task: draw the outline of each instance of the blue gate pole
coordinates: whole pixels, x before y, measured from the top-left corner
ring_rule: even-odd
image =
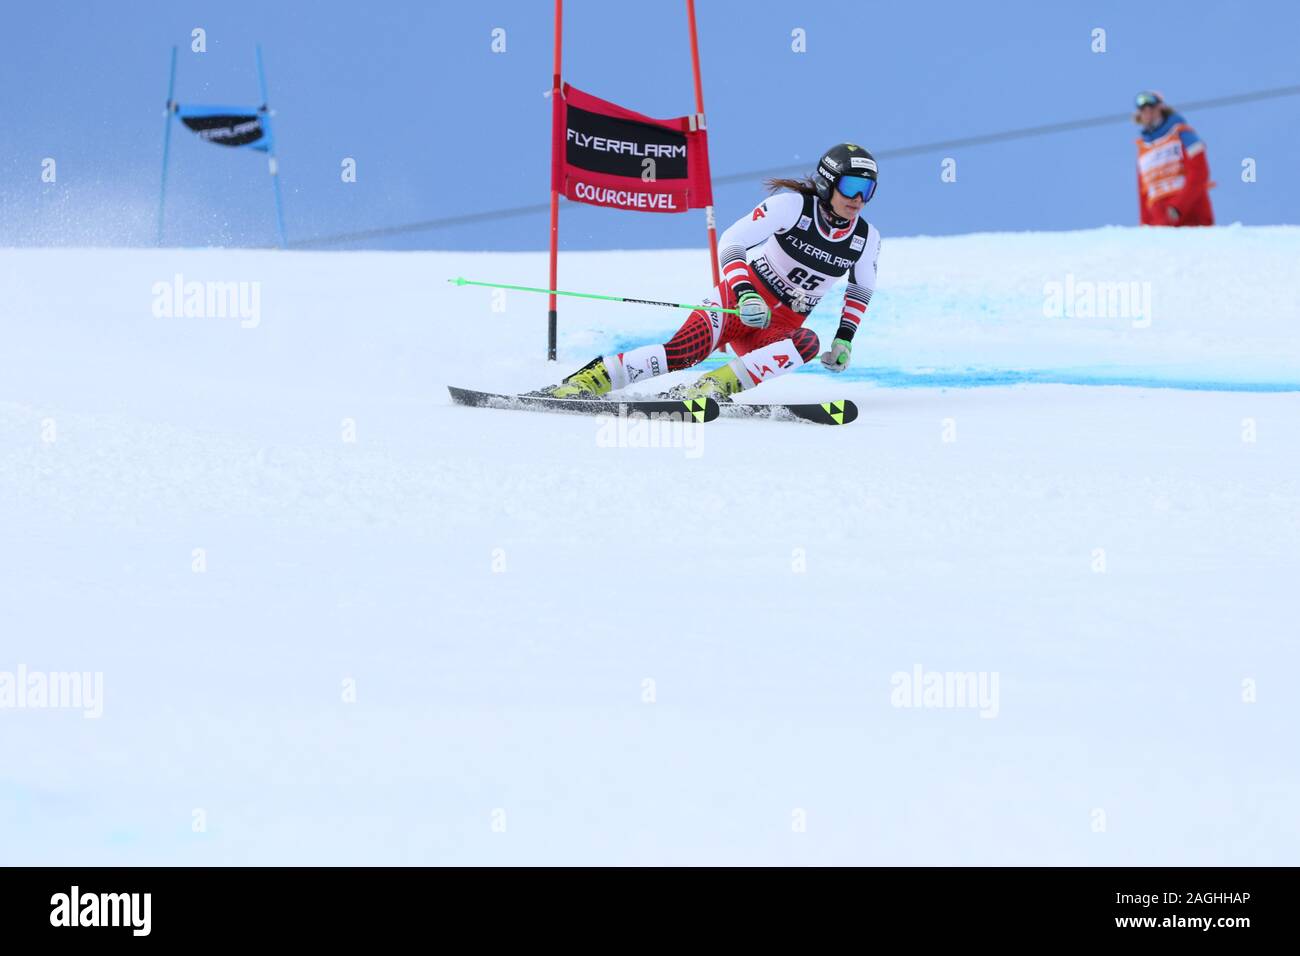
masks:
[[[259,81],[262,102],[263,122],[270,140],[270,149],[268,155],[268,165],[273,184],[279,240],[281,249],[286,246],[286,238],[282,207],[282,201],[277,162],[275,154],[275,140],[270,122],[270,114],[261,45],[257,44],[256,50]]]
[[[172,126],[174,84],[176,69],[177,47],[173,45],[171,53],[170,75],[166,107],[162,170],[157,227],[157,244],[161,246],[163,235],[165,194],[167,177],[170,133]]]

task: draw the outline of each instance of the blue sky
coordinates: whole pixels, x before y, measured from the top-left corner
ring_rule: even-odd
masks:
[[[548,199],[552,5],[548,2],[221,2],[6,4],[0,18],[0,86],[5,92],[5,134],[0,140],[0,244],[152,244],[170,47],[179,45],[178,100],[257,104],[254,43],[264,45],[290,240],[538,203]],[[1124,111],[1139,88],[1156,87],[1176,104],[1300,83],[1294,45],[1300,6],[1279,0],[1238,8],[1209,2],[932,4],[893,2],[842,5],[696,0],[713,173],[717,176],[790,164],[792,174],[810,166],[822,149],[847,138],[876,151]],[[1120,124],[1034,139],[956,149],[957,182],[940,181],[941,152],[886,161],[869,214],[887,236],[1087,227],[1136,222],[1134,127]],[[567,0],[564,77],[581,88],[653,116],[681,116],[694,110],[684,0],[643,0],[635,4]],[[1208,145],[1218,221],[1254,224],[1300,222],[1300,181],[1292,171],[1300,146],[1300,96],[1188,114]],[[261,154],[212,148],[178,126],[173,130],[167,242],[180,245],[263,245],[275,241],[271,190]],[[686,247],[703,243],[702,212],[670,216],[563,207],[562,249]],[[547,216],[538,214],[361,242],[354,248],[545,249]],[[762,194],[756,181],[721,186],[714,193],[721,225],[737,217]],[[193,27],[207,30],[207,53],[188,50]],[[357,160],[357,183],[339,179],[344,156]],[[41,162],[56,159],[57,182],[41,183]],[[1091,31],[1106,29],[1106,53],[1091,52]],[[806,31],[807,53],[791,51],[791,30]],[[1257,161],[1257,182],[1240,180],[1244,158]],[[492,30],[505,29],[506,53],[491,52]]]

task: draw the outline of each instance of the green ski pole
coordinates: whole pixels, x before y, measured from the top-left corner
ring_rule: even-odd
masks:
[[[739,310],[707,305],[693,305],[626,297],[595,294],[483,282],[458,277],[446,280],[458,286],[470,285],[511,290],[578,297],[591,299],[693,310],[715,311],[739,315]]]

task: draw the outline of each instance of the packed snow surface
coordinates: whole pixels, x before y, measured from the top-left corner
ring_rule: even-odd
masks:
[[[847,428],[732,420],[689,426],[451,406],[447,384],[513,392],[551,383],[598,353],[666,339],[685,311],[561,298],[559,363],[545,362],[545,296],[449,285],[451,277],[544,287],[546,254],[293,253],[219,250],[0,250],[0,861],[13,864],[471,864],[1297,864],[1300,496],[1300,227],[884,238],[878,288],[844,376],[809,367],[745,395],[746,400],[853,398],[862,418]],[[563,254],[561,289],[698,302],[711,285],[703,250]],[[808,321],[829,342],[840,305],[833,292]],[[40,684],[62,684],[64,707],[32,699]],[[199,313],[234,288],[236,315]]]

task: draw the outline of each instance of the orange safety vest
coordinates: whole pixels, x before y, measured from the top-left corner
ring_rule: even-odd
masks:
[[[1180,191],[1185,186],[1184,151],[1179,133],[1192,129],[1187,123],[1176,123],[1167,133],[1150,142],[1137,138],[1139,176],[1143,194],[1148,205],[1163,196]]]

